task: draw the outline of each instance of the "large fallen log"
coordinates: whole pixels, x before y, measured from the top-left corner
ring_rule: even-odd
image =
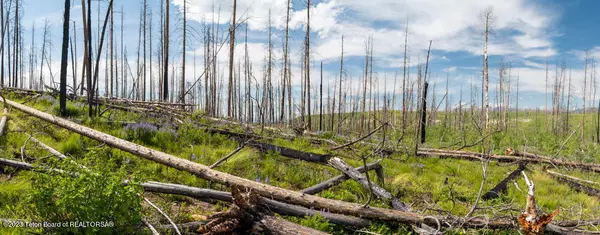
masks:
[[[555,159],[535,158],[517,156],[497,155],[488,155],[480,153],[473,152],[444,150],[424,148],[420,148],[417,152],[417,155],[423,157],[434,157],[453,158],[469,160],[474,160],[479,161],[487,159],[494,160],[502,162],[515,162],[519,161],[523,162],[539,164],[545,164],[553,166],[561,166],[580,169],[595,172],[600,174],[600,164],[575,162],[564,160]]]
[[[513,180],[516,179],[525,168],[525,164],[519,164],[519,167],[508,175],[507,177],[500,182],[493,188],[489,191],[485,193],[482,197],[483,200],[488,200],[498,198],[500,194],[505,192],[507,188],[508,183]]]
[[[345,174],[343,174],[329,179],[320,183],[304,189],[300,192],[313,195],[339,184],[351,178]],[[363,166],[354,169],[360,173],[363,173],[369,170],[375,170],[381,183],[383,180],[383,169],[380,164],[381,160],[376,161],[367,165],[367,169]]]
[[[323,198],[273,186],[210,169],[204,165],[186,160],[121,139],[46,113],[6,99],[7,104],[18,110],[45,121],[106,144],[113,147],[147,159],[162,164],[184,171],[189,172],[203,179],[231,186],[243,186],[253,190],[262,196],[287,203],[309,207],[329,210],[334,213],[357,216],[363,218],[409,224],[419,224],[424,223],[435,227],[440,223],[446,226],[459,223],[466,228],[475,228],[502,229],[515,228],[514,220],[507,218],[488,219],[482,218],[440,217],[389,209],[370,207],[366,208],[359,204]]]
[[[289,216],[302,217],[319,215],[334,224],[350,227],[366,227],[370,225],[369,221],[355,217],[336,214],[323,211],[317,211],[313,209],[292,205],[261,197],[258,202],[270,210],[281,215]],[[186,196],[198,199],[208,199],[228,202],[232,202],[232,197],[231,193],[216,190],[199,188],[183,185],[150,181],[149,182],[140,183],[145,192],[151,192]],[[59,169],[39,167],[33,166],[32,164],[0,158],[0,164],[25,170],[36,170],[42,172],[53,171],[61,173],[66,173]],[[70,175],[76,175],[74,172]]]
[[[374,195],[389,202],[391,207],[401,211],[405,211],[406,212],[411,211],[411,208],[405,203],[401,201],[386,190],[373,183],[368,181],[367,178],[357,171],[357,170],[346,163],[341,159],[337,157],[334,157],[329,160],[329,164],[333,167],[341,171],[348,176],[359,183],[369,191],[369,186],[370,187]]]

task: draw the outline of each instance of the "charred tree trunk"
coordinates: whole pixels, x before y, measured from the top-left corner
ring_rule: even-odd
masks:
[[[168,66],[169,50],[169,9],[170,1],[166,0],[165,1],[166,9],[166,13],[164,25],[164,33],[163,31],[164,36],[163,47],[164,45],[163,54],[163,74],[162,101],[167,101],[169,97],[168,78],[168,72],[169,64]]]
[[[69,22],[70,14],[70,0],[65,0],[65,4],[63,22],[63,32],[62,49],[60,79],[60,91],[59,104],[60,112],[61,116],[66,116],[67,114],[66,108],[67,82],[68,53],[69,31],[70,20]]]

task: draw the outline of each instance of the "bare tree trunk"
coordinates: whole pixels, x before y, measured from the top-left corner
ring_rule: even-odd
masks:
[[[231,27],[230,30],[230,35],[229,39],[230,39],[229,62],[229,73],[228,92],[227,113],[227,117],[231,117],[232,115],[232,105],[234,101],[233,98],[233,64],[234,60],[235,38],[236,16],[237,1],[233,0],[232,21]]]
[[[319,113],[319,131],[322,131],[323,129],[323,62],[321,62],[320,85],[320,94]]]
[[[489,126],[489,96],[488,92],[489,84],[488,59],[488,55],[487,51],[488,45],[488,38],[492,23],[493,23],[494,19],[492,8],[490,7],[484,11],[482,16],[484,23],[485,31],[485,38],[483,55],[484,63],[484,91],[482,91],[484,94],[484,100],[485,104],[483,104],[485,109],[484,108],[485,122],[485,129],[488,130]]]
[[[344,37],[342,34],[341,45],[341,49],[340,66],[340,70],[339,75],[340,75],[339,79],[338,98],[339,102],[338,109],[338,121],[337,134],[341,134],[342,113],[342,84],[343,73],[344,55]],[[332,125],[334,121],[333,111],[331,116],[332,120]],[[335,109],[335,96],[334,98],[334,111]],[[333,130],[333,125],[332,126],[332,132]]]
[[[307,111],[308,115],[307,124],[307,129],[311,131],[311,106],[310,83],[310,16],[311,0],[307,0],[307,23],[306,27],[305,50],[305,69],[307,97],[306,96],[307,102],[307,106],[308,110]]]
[[[63,29],[62,52],[61,60],[60,83],[60,92],[59,103],[60,113],[62,117],[67,115],[66,109],[67,79],[68,55],[69,30],[70,20],[69,22],[70,14],[70,0],[65,0],[65,5],[63,21]]]
[[[162,101],[167,101],[169,96],[168,85],[168,70],[169,64],[168,66],[169,50],[169,4],[170,6],[169,0],[165,0],[166,10],[165,22],[164,29],[164,33],[163,31],[164,36],[163,47],[164,47],[163,52],[163,61],[163,92]]]
[[[115,58],[114,47],[114,11],[111,11],[110,20],[110,89],[108,93],[110,97],[114,97],[114,85],[115,75],[114,70],[115,68],[114,63]]]
[[[185,92],[186,64],[186,45],[187,37],[186,39],[187,33],[187,0],[184,0],[183,15],[183,37],[182,58],[182,75],[180,83],[180,93],[179,102],[183,103],[187,103],[185,101]],[[231,67],[230,69],[230,74],[231,72]],[[231,62],[230,65],[232,65]]]
[[[589,58],[588,60],[589,53],[590,52],[586,51],[585,61],[584,70],[584,75],[583,94],[583,108],[582,113],[583,111],[583,116],[581,126],[581,141],[584,142],[585,142],[585,132],[586,112],[586,100],[587,84],[587,80],[588,64]]]
[[[100,36],[99,47],[98,49],[96,62],[94,72],[94,80],[92,84],[92,90],[96,90],[97,85],[98,81],[99,67],[100,58],[102,50],[104,39],[106,28],[108,21],[109,15],[112,10],[113,4],[113,0],[110,0],[109,4],[102,29],[102,32]],[[92,102],[90,99],[90,103]]]

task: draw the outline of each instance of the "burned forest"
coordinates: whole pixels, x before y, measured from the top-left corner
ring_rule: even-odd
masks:
[[[597,95],[595,56],[600,56],[600,48],[579,37],[567,40],[571,28],[558,26],[584,7],[592,1],[573,3],[563,11],[551,10],[567,3],[535,4],[521,0],[508,3],[485,1],[286,0],[0,0],[0,216],[0,234],[526,234],[600,234],[600,99]]]

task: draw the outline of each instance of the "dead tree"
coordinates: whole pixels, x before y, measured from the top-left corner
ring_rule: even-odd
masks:
[[[288,57],[289,49],[289,22],[290,18],[291,0],[288,0],[286,8],[286,23],[285,36],[284,55],[284,66],[282,80],[281,102],[280,113],[280,120],[284,121],[286,92],[287,86],[292,86],[289,84],[287,84],[288,78],[289,61]],[[290,110],[288,118],[291,122],[291,100],[289,100],[288,106],[290,106]]]
[[[341,93],[342,87],[343,70],[344,54],[344,37],[342,34],[341,44],[341,48],[340,67],[339,77],[338,100],[339,103],[338,108],[338,121],[337,134],[341,134],[342,113],[342,101],[341,103],[342,97],[342,91]],[[333,132],[334,113],[335,112],[332,112],[331,116],[332,120],[332,130]],[[334,102],[332,111],[336,110],[335,109],[335,96],[334,98]]]
[[[581,141],[585,143],[585,132],[586,112],[586,102],[587,82],[588,65],[589,57],[589,51],[586,51],[585,54],[584,76],[583,93],[583,108],[582,113],[583,111],[583,116],[581,126],[582,131],[581,132]]]
[[[233,99],[233,68],[234,56],[235,38],[236,16],[236,5],[237,1],[233,0],[232,21],[232,23],[230,29],[230,34],[229,38],[230,42],[229,59],[229,74],[228,93],[227,112],[228,112],[227,116],[230,117],[232,116],[232,106],[233,102],[235,102]]]
[[[187,31],[187,0],[184,0],[183,15],[183,36],[182,57],[182,75],[179,87],[180,91],[180,95],[179,100],[180,103],[186,103],[185,100],[185,91],[186,65],[186,43],[187,37],[186,39]],[[235,5],[234,3],[234,7],[235,9]]]
[[[162,86],[163,84],[162,91],[162,101],[167,101],[169,96],[168,77],[168,70],[169,64],[168,66],[169,50],[169,8],[170,2],[169,0],[165,0],[166,10],[166,15],[164,21],[164,29],[163,36],[164,34],[163,49],[163,73]]]
[[[310,83],[310,16],[311,0],[307,0],[307,21],[306,26],[305,49],[305,68],[306,84],[307,98],[306,96],[308,118],[307,119],[307,128],[310,132],[311,128],[311,106]]]
[[[319,131],[322,131],[323,125],[323,62],[321,62],[320,85],[320,94],[319,113]]]
[[[91,0],[88,0],[87,5],[87,14],[83,15],[84,19],[82,20],[87,21],[87,26],[83,28],[86,30],[85,39],[85,43],[87,50],[87,54],[86,63],[84,63],[86,70],[87,95],[88,97],[88,113],[89,117],[93,117],[93,105],[94,89],[92,85],[92,69],[91,65],[92,61],[92,54],[91,21]],[[82,6],[84,1],[82,0]]]
[[[67,115],[66,109],[67,81],[68,54],[69,30],[70,20],[69,22],[70,14],[70,0],[65,0],[65,5],[63,21],[63,29],[62,52],[61,60],[60,83],[60,90],[59,103],[60,113],[62,117]]]
[[[484,67],[483,71],[484,81],[484,91],[482,91],[484,94],[484,104],[481,104],[484,106],[485,124],[485,129],[487,130],[489,126],[489,97],[488,93],[489,83],[488,60],[488,55],[487,51],[488,45],[488,37],[494,22],[493,8],[489,7],[480,14],[480,17],[484,25],[484,36],[485,38],[483,52]]]
[[[423,94],[421,98],[421,106],[419,126],[420,138],[419,142],[415,141],[417,144],[417,149],[419,143],[421,144],[425,143],[426,139],[426,130],[427,110],[426,112],[427,104],[427,95],[428,85],[429,85],[427,80],[428,70],[428,64],[429,60],[432,41],[430,41],[427,57],[426,66],[424,77],[424,84],[423,91],[422,89]]]

